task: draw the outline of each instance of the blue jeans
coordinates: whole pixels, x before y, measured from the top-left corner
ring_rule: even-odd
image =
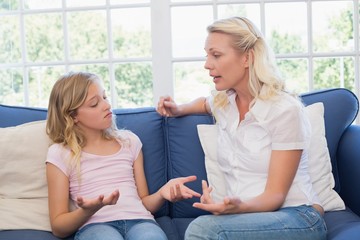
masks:
[[[121,220],[102,223],[92,223],[85,226],[78,231],[75,236],[74,240],[146,240],[168,240],[164,232],[154,220],[141,219],[139,220]]]
[[[192,221],[188,227],[185,234],[185,240],[192,240],[198,239],[209,240],[284,240],[325,240],[327,230],[324,219],[317,210],[310,206],[300,206],[298,207],[287,207],[274,212],[248,213],[244,214],[222,215],[207,215],[201,216]]]

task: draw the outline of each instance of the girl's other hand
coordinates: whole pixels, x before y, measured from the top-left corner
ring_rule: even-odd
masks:
[[[188,199],[194,197],[200,197],[201,195],[184,185],[185,183],[194,181],[196,180],[196,176],[189,176],[187,177],[181,177],[173,179],[172,179],[168,182],[160,189],[160,193],[163,198],[169,201],[174,202],[179,201],[184,199]]]

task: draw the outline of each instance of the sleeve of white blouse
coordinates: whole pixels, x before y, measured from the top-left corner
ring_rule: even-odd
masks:
[[[272,117],[269,123],[271,138],[272,136],[272,150],[285,150],[304,149],[308,148],[310,142],[311,128],[310,122],[303,106],[299,103],[300,104],[295,104],[289,105],[277,112],[278,113]]]

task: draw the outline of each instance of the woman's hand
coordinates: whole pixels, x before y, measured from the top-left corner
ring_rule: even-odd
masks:
[[[174,202],[179,201],[184,199],[188,199],[194,197],[200,197],[201,195],[184,185],[185,183],[194,181],[196,180],[196,176],[190,176],[186,177],[181,177],[169,180],[160,190],[160,193],[163,198],[169,201]]]
[[[163,116],[170,117],[174,117],[179,115],[180,113],[179,107],[178,106],[170,96],[162,96],[164,97],[160,97],[158,104],[157,109],[156,109],[159,114]]]
[[[193,206],[200,209],[211,212],[215,215],[231,214],[235,213],[239,213],[239,205],[241,204],[241,200],[238,198],[233,197],[235,198],[226,197],[222,203],[215,203],[212,199],[210,194],[213,188],[208,186],[206,181],[204,179],[202,182],[202,189],[203,193],[200,199],[200,203],[194,203]]]
[[[194,203],[193,206],[200,209],[213,213],[215,215],[233,214],[240,213],[240,205],[242,202],[239,198],[235,197],[225,197],[222,203]]]
[[[111,193],[108,197],[106,197],[103,195],[101,195],[94,199],[85,199],[82,197],[77,197],[76,201],[78,206],[86,211],[87,211],[93,214],[103,207],[103,206],[110,205],[114,205],[116,204],[118,200],[120,195],[119,190],[115,190],[115,191]]]

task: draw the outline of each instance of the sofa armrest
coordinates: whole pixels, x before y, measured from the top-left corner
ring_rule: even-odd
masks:
[[[337,156],[337,161],[339,173],[340,185],[340,195],[344,201],[347,206],[358,215],[360,216],[360,150],[360,125],[350,125],[344,133],[340,140],[338,147]]]

